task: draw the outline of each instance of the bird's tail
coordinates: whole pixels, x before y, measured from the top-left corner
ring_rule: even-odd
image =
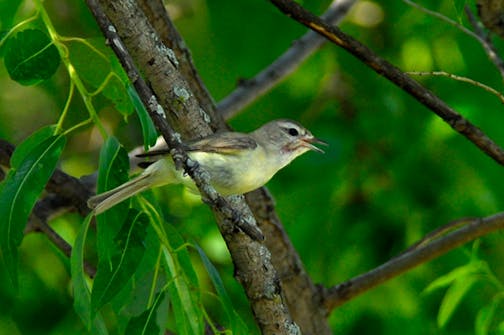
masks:
[[[174,175],[175,171],[173,164],[169,159],[161,159],[148,167],[143,173],[131,180],[109,191],[90,197],[87,203],[88,207],[94,210],[95,216],[105,211],[119,203],[137,194],[150,188],[176,182],[177,180]]]

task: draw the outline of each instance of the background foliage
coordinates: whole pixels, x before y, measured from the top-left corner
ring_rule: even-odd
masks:
[[[330,144],[325,155],[309,153],[278,174],[268,185],[276,200],[276,208],[313,281],[330,286],[378,266],[438,226],[461,217],[487,216],[503,209],[502,168],[406,94],[334,46],[326,45],[272,92],[258,100],[230,122],[235,129],[248,132],[270,119],[284,117],[297,119]],[[494,234],[412,271],[344,305],[331,315],[331,325],[342,334],[392,334],[400,331],[409,334],[470,334],[488,327],[491,334],[504,334],[502,299],[504,271],[501,256],[504,252],[501,234]],[[240,78],[249,78],[276,59],[305,29],[282,15],[266,1],[242,0],[238,2],[193,0],[167,3],[176,23],[191,50],[200,74],[217,102],[232,90]],[[105,47],[100,33],[85,5],[79,1],[44,1],[44,6],[57,33],[68,38],[84,38],[86,43],[73,39],[63,40],[71,60],[89,92],[100,91],[91,99],[103,127],[88,123],[72,131],[72,127],[89,118],[87,105],[76,93],[60,126],[68,132],[59,167],[74,177],[92,173],[98,169],[99,152],[104,143],[101,133],[113,134],[127,151],[143,143],[141,127],[126,92],[121,85],[122,75]],[[503,81],[477,42],[459,30],[400,1],[361,1],[340,27],[406,71],[445,71],[469,77],[500,89]],[[19,288],[16,293],[3,266],[0,270],[0,334],[46,334],[87,333],[72,305],[71,261],[56,251],[42,234],[27,234],[19,249]],[[205,253],[191,249],[177,261],[191,262],[194,274],[188,273],[189,282],[197,280],[207,310],[216,320],[233,319],[232,312],[224,310],[212,287],[219,279],[208,267],[207,256],[219,272],[232,304],[252,332],[256,330],[242,290],[232,277],[232,264],[208,208],[176,186],[152,191],[160,199],[161,211],[169,225],[174,248],[188,241],[197,243]],[[24,86],[10,79],[5,64],[0,67],[0,137],[17,145],[36,130],[61,120],[71,85],[64,63],[47,79],[34,86]],[[492,95],[476,87],[441,77],[420,77],[421,81],[448,103],[490,135],[499,145],[504,145],[502,104]],[[0,0],[0,29],[3,35],[14,25],[32,16],[38,3]],[[73,245],[84,220],[75,213],[53,219],[50,224]],[[421,1],[423,5],[466,25],[462,1]],[[112,333],[134,326],[112,316],[111,308],[101,313]],[[329,1],[311,1],[304,4],[316,13],[322,13]],[[23,27],[47,31],[41,17]],[[86,255],[92,258],[94,233],[90,229]],[[104,88],[99,85],[111,68],[115,74]],[[494,37],[497,48],[502,51],[503,41]],[[0,52],[5,53],[10,45],[3,43]],[[155,262],[156,255],[143,258]],[[97,309],[97,298],[90,303]]]

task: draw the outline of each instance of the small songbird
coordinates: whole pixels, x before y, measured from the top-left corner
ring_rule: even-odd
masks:
[[[281,169],[287,165],[297,157],[310,150],[324,153],[321,149],[313,145],[313,143],[327,145],[326,143],[314,137],[311,132],[295,121],[284,119],[280,119],[269,122],[252,132],[247,134],[236,132],[226,132],[216,133],[209,136],[186,144],[186,151],[190,159],[197,161],[200,165],[209,174],[210,184],[223,196],[242,194],[257,189],[265,184]],[[139,155],[143,157],[161,157],[146,168],[139,176],[107,192],[91,197],[88,201],[88,206],[93,209],[96,215],[101,213],[128,198],[147,189],[164,185],[181,183],[193,190],[198,191],[191,179],[182,170],[177,170],[167,150],[158,150]]]

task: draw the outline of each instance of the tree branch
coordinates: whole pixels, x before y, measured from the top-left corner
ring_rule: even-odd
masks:
[[[139,5],[145,14],[153,28],[157,33],[164,45],[173,50],[178,61],[178,71],[184,78],[203,109],[210,115],[211,124],[214,131],[223,127],[227,128],[223,120],[216,111],[215,104],[211,96],[198,73],[194,64],[190,51],[173,23],[170,19],[162,0],[138,0]]]
[[[326,319],[327,312],[320,303],[318,290],[307,273],[283,226],[274,209],[274,201],[266,188],[262,188],[246,195],[246,201],[253,213],[258,225],[266,237],[264,243],[272,255],[271,260],[279,276],[281,286],[291,315],[304,334],[332,335]],[[197,73],[185,43],[167,14],[162,4],[157,0],[148,1],[142,0],[139,2],[153,26],[165,44],[173,48],[179,63],[179,68],[186,67],[180,70],[181,74],[188,83],[198,99],[203,98],[202,106],[211,118],[217,120],[215,127],[219,129],[229,129],[221,117],[218,117],[212,97],[205,97],[208,93],[200,81],[199,76],[193,77]],[[340,6],[348,6],[356,0],[343,0]],[[130,161],[135,165],[136,157],[130,152]],[[165,141],[158,141],[157,147],[166,147]],[[334,7],[334,15],[338,17],[338,9]],[[318,35],[312,32],[311,35],[319,39]],[[339,10],[345,11],[344,7]],[[297,47],[298,50],[305,49]],[[328,14],[330,18],[333,14]]]
[[[326,42],[325,38],[310,30],[299,39],[293,43],[290,48],[270,65],[259,73],[252,79],[241,81],[236,89],[218,103],[217,108],[220,114],[226,119],[230,119],[255,100],[266,93],[282,80],[296,70],[301,64],[304,61]],[[325,21],[335,25],[341,20],[356,1],[357,0],[333,0],[327,11],[321,16]]]
[[[299,328],[293,323],[282,298],[281,291],[276,273],[270,261],[270,253],[264,246],[235,230],[230,228],[237,212],[240,218],[247,218],[249,223],[255,224],[253,217],[240,205],[244,202],[238,197],[230,197],[232,207],[208,185],[205,176],[197,165],[189,160],[182,148],[180,140],[171,129],[165,119],[164,110],[169,112],[166,116],[178,125],[183,118],[191,126],[194,122],[191,117],[197,118],[203,113],[189,88],[176,70],[177,61],[173,58],[170,52],[156,37],[155,33],[134,1],[101,1],[105,13],[95,0],[87,0],[88,5],[102,30],[138,92],[156,126],[162,134],[171,150],[175,162],[181,162],[185,170],[194,180],[203,197],[209,200],[217,219],[219,228],[228,246],[236,268],[236,277],[243,286],[250,302],[259,326],[264,334],[299,334]],[[148,78],[154,92],[160,99],[162,105],[158,104],[155,97],[138,72],[133,61],[133,56],[142,73]],[[185,133],[190,134],[192,129],[188,128]]]
[[[343,283],[327,289],[323,289],[323,304],[330,311],[361,294],[389,280],[394,278],[415,267],[440,256],[468,242],[488,234],[504,228],[504,213],[499,213],[489,217],[468,220],[466,224],[462,227],[435,240],[427,243],[421,243],[415,248],[411,249],[376,268],[368,272]],[[450,222],[447,226],[451,229],[454,224]],[[455,223],[460,224],[460,220]]]
[[[486,53],[488,57],[494,64],[499,71],[502,79],[504,79],[504,62],[498,53],[488,36],[485,32],[472,12],[469,7],[470,6],[465,5],[464,8],[465,13],[474,30],[475,35],[478,37],[478,41],[482,44],[483,48]]]
[[[377,73],[383,76],[412,96],[440,117],[455,130],[467,138],[481,150],[501,165],[504,165],[504,150],[499,146],[477,127],[475,126],[427,89],[393,65],[381,58],[367,47],[351,37],[347,35],[337,28],[333,27],[298,4],[290,0],[269,0],[276,6],[287,15],[302,24],[317,32],[331,41],[349,52],[371,68]]]

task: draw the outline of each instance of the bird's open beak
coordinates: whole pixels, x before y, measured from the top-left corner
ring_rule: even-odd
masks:
[[[311,150],[316,151],[320,153],[325,153],[324,150],[323,150],[319,148],[312,144],[318,144],[326,146],[329,144],[319,139],[312,136],[310,137],[306,137],[302,139],[303,145]]]

